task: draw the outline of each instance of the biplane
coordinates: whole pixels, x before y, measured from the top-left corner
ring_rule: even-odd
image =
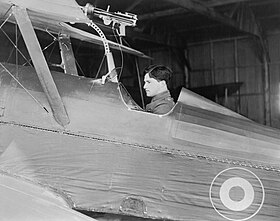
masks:
[[[0,214],[1,220],[179,220],[260,220],[279,221],[280,214],[280,131],[254,122],[228,109],[206,99],[186,89],[182,89],[175,106],[168,114],[160,115],[145,112],[133,99],[119,80],[111,50],[120,49],[135,56],[146,57],[141,52],[108,40],[86,13],[96,13],[108,23],[118,23],[123,34],[127,25],[134,26],[136,19],[135,15],[96,10],[93,6],[80,6],[73,0],[50,1],[46,0],[0,0],[0,8],[2,21],[1,28],[6,21],[17,24],[21,32],[32,61],[28,66],[0,62],[0,74]],[[82,77],[77,74],[70,42],[71,37],[96,44],[104,45],[108,69],[108,73],[97,79]],[[62,37],[61,57],[65,73],[50,70],[43,54],[34,29],[48,31]],[[72,23],[82,23],[93,27],[99,35],[95,35],[73,27]]]

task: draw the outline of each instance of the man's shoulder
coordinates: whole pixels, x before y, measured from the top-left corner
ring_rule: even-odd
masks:
[[[173,108],[174,104],[170,102],[165,102],[167,103],[161,103],[154,107],[154,109],[153,113],[158,114],[165,114],[167,113]]]
[[[173,107],[175,103],[174,102],[172,97],[165,97],[165,98],[155,101],[153,105],[154,110],[153,113],[160,114],[164,114],[170,111]]]
[[[157,95],[152,99],[151,103],[150,103],[146,106],[146,110],[153,113],[158,114],[165,114],[171,110],[175,104],[173,99],[170,94],[169,91],[166,91]]]

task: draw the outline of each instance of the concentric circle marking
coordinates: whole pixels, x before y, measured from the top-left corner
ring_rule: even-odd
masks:
[[[210,187],[209,191],[209,195],[211,203],[216,212],[220,215],[228,220],[235,221],[243,221],[247,220],[251,218],[257,214],[261,208],[264,202],[265,193],[263,185],[261,181],[254,173],[247,169],[238,167],[232,167],[224,170],[217,174],[217,175],[213,180]]]
[[[238,177],[234,177],[227,180],[223,183],[220,189],[220,198],[223,204],[229,209],[235,211],[242,211],[249,207],[252,203],[254,199],[254,190],[251,184],[246,180],[242,178]],[[232,200],[229,193],[232,188],[237,186],[243,189],[244,193],[244,198],[240,201],[236,201]]]

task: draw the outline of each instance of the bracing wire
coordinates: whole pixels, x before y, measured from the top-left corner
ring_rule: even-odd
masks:
[[[144,100],[143,91],[141,85],[141,80],[140,75],[139,66],[137,58],[136,57],[136,61],[135,59],[136,63],[137,75],[138,81],[140,92],[141,100],[143,109],[145,107]],[[127,45],[130,47],[131,47],[129,43],[123,38],[121,38],[121,44],[123,40],[126,44]]]
[[[58,38],[56,37],[50,32],[46,29],[46,31],[52,38],[53,36],[53,41],[42,50],[43,51],[47,50],[51,45],[58,41]],[[85,75],[80,65],[77,60],[76,58],[75,61],[75,62],[77,66],[81,72],[84,77]],[[54,45],[49,56],[48,60],[50,60],[50,56],[51,56],[54,50],[55,45]]]
[[[53,39],[53,41],[48,45],[43,48],[42,51],[43,52],[49,48],[51,45],[52,47],[48,57],[48,61],[50,61],[52,55],[55,48],[55,44],[58,40],[59,39],[47,30],[49,29],[46,29],[46,31]]]
[[[17,58],[17,52],[19,52],[23,58],[27,61],[27,59],[23,54],[18,48],[17,43],[18,43],[17,28],[16,31],[16,45],[7,34],[2,28],[10,18],[12,14],[11,12],[8,17],[5,20],[0,26],[0,29],[2,32],[12,44],[16,50],[16,63],[18,59]],[[6,16],[13,6],[14,5],[11,5],[2,18],[4,18]],[[9,56],[8,59],[9,60],[13,52],[14,51],[12,51]]]
[[[7,73],[21,86],[34,101],[42,108],[48,113],[49,113],[49,112],[46,107],[45,107],[31,94],[19,81],[4,65],[0,62],[0,64]]]
[[[106,56],[105,53],[103,56],[100,64],[96,75],[95,78],[97,78],[101,70],[102,66],[104,62],[104,60]]]
[[[11,9],[14,5],[12,4],[5,13],[2,17],[1,20],[6,17],[6,16]],[[12,14],[11,12],[9,15],[5,20],[0,26],[0,30],[4,24],[8,21]]]
[[[83,77],[84,75],[85,77],[85,74],[78,62],[78,61],[74,56],[75,61],[75,65],[76,64],[78,69],[81,71]],[[81,44],[81,41],[80,41],[75,53],[78,54],[79,49]]]
[[[53,41],[48,45],[44,48],[43,47],[42,52],[44,52],[46,50],[55,43],[55,40]],[[23,65],[24,66],[28,63],[31,67],[30,61],[31,63],[32,59],[31,58],[27,60]],[[48,59],[49,59],[54,49],[52,47],[52,50],[50,54]]]
[[[83,76],[85,76],[85,75],[80,65],[76,59],[75,58],[75,62],[80,70],[81,70]]]
[[[48,61],[50,61],[52,55],[55,48],[55,41],[52,42],[43,49],[42,51],[46,50],[52,45],[53,45],[51,49],[50,53],[48,57]]]
[[[125,43],[127,46],[131,47],[129,43],[123,38],[122,39]]]
[[[28,59],[24,56],[24,55],[17,47],[17,46],[6,33],[7,32],[3,31],[3,29],[0,29],[5,35],[10,42],[11,42],[14,47],[26,61],[30,66],[32,66]]]
[[[15,56],[16,70],[16,77],[18,77],[18,50],[16,50]],[[18,41],[19,39],[18,34],[18,30],[16,25],[15,24],[15,28],[16,42],[16,46],[18,49]]]
[[[138,81],[140,93],[142,105],[143,108],[145,108],[145,105],[143,93],[143,89],[141,84],[141,80],[139,66],[138,59],[137,57],[135,58],[136,68]]]
[[[16,47],[13,47],[10,52],[8,57],[6,61],[8,63],[14,52],[15,48]],[[18,37],[16,41],[20,40],[19,39]],[[17,45],[17,42],[16,43]]]
[[[12,44],[15,47],[12,49],[16,49],[16,62],[17,69],[16,73],[18,76],[18,55],[17,53],[20,53],[22,57],[30,64],[28,65],[32,66],[28,60],[19,49],[18,46],[18,42],[19,38],[17,28],[16,26],[16,45],[2,28],[6,23],[9,19],[11,17],[12,13],[9,14],[9,15],[0,26],[0,29],[2,32]],[[1,62],[0,61],[0,64],[7,73],[19,84],[34,101],[43,109],[48,113],[50,113],[49,112],[46,107],[45,107],[29,92],[19,81]],[[4,18],[11,9],[13,6],[12,4],[2,18]],[[12,53],[11,53],[8,59],[8,61],[10,57]]]
[[[17,44],[14,44],[14,43],[4,30],[2,28],[10,18],[12,14],[11,12],[9,15],[0,26],[0,29],[7,38],[12,44],[17,51],[18,52],[20,53],[23,58],[27,61],[28,61],[27,59],[19,49],[18,50]],[[4,18],[8,13],[11,9],[13,5],[12,4],[2,18]],[[30,64],[29,62],[30,66],[33,66]],[[17,35],[17,32],[16,33]],[[8,59],[9,61],[9,58]]]

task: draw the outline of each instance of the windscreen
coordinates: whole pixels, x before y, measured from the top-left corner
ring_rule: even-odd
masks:
[[[144,111],[134,100],[126,89],[124,85],[121,83],[119,83],[119,87],[120,93],[124,102],[130,109],[135,110]]]

